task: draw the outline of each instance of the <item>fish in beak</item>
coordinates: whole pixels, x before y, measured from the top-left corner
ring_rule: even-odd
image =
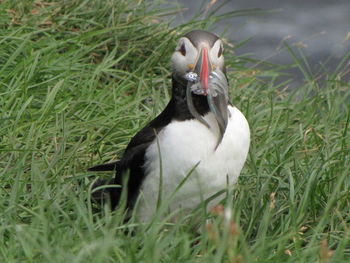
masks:
[[[214,115],[219,128],[220,135],[215,149],[217,149],[223,138],[228,122],[228,85],[226,76],[221,70],[217,69],[212,72],[212,65],[208,55],[208,51],[206,47],[202,47],[193,72],[188,73],[185,78],[188,80],[187,91],[187,103],[190,111],[193,116],[202,123],[209,128],[211,128],[207,121],[198,113],[193,104],[192,93],[199,95],[206,96],[210,110]]]

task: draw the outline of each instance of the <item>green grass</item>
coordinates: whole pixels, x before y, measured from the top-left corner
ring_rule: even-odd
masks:
[[[236,188],[228,193],[223,205],[232,210],[232,220],[224,223],[221,215],[207,215],[199,211],[183,217],[175,224],[166,226],[164,221],[156,220],[148,225],[138,225],[135,220],[125,225],[121,209],[111,213],[106,207],[99,213],[94,213],[88,201],[96,174],[86,173],[86,167],[120,157],[131,137],[162,110],[169,100],[170,74],[169,58],[178,38],[182,33],[194,28],[206,28],[221,17],[213,15],[204,21],[196,21],[171,29],[161,18],[174,11],[150,8],[146,1],[99,0],[51,1],[17,1],[5,0],[0,2],[0,256],[0,262],[348,262],[350,258],[350,140],[349,132],[350,103],[350,85],[341,80],[347,69],[350,53],[334,72],[322,72],[327,76],[325,81],[320,82],[306,70],[304,57],[296,50],[290,49],[296,65],[306,74],[304,84],[289,92],[284,89],[287,83],[277,84],[278,69],[250,69],[245,66],[250,59],[233,55],[231,48],[226,48],[226,61],[230,69],[231,101],[244,112],[251,126],[252,140],[249,157]],[[205,224],[207,218],[213,218],[209,226]]]

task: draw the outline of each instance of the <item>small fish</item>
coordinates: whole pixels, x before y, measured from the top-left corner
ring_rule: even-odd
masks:
[[[197,74],[193,72],[188,72],[185,77],[188,81],[186,92],[187,102],[188,107],[191,114],[198,120],[208,128],[210,128],[210,126],[202,117],[195,108],[193,102],[192,96],[192,92],[196,93],[194,94],[202,95],[203,91],[200,86],[199,78]]]
[[[187,102],[189,109],[190,113],[198,120],[207,127],[211,128],[209,124],[202,117],[195,108],[193,102],[192,93],[199,95],[207,96],[208,103],[210,110],[214,115],[219,127],[220,135],[215,150],[221,142],[225,132],[227,126],[229,114],[228,109],[228,86],[227,79],[224,73],[217,69],[209,74],[209,78],[208,91],[202,90],[198,75],[196,73],[192,72],[187,73],[185,77],[188,81],[186,93],[187,97]]]

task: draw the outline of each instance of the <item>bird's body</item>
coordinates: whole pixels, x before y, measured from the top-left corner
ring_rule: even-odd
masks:
[[[170,199],[169,209],[172,211],[180,210],[190,210],[198,206],[201,201],[205,200],[226,187],[228,182],[231,185],[236,182],[247,156],[249,145],[249,126],[244,116],[236,107],[228,106],[231,114],[226,131],[221,143],[215,151],[219,130],[211,112],[207,113],[203,118],[213,127],[210,130],[197,120],[193,119],[184,121],[173,121],[159,132],[157,140],[154,140],[145,153],[145,170],[146,176],[140,188],[141,198],[139,209],[140,218],[147,220],[155,213],[160,183],[162,181],[162,193],[161,198],[165,200]],[[176,187],[184,181],[184,184],[175,193]]]
[[[137,133],[129,143],[121,160],[113,163],[96,166],[89,170],[95,171],[116,170],[116,176],[113,183],[127,189],[127,207],[132,208],[138,199],[138,214],[141,221],[148,221],[155,212],[160,198],[164,201],[171,198],[168,208],[172,211],[180,209],[184,211],[194,209],[204,200],[226,187],[228,182],[231,186],[236,182],[247,156],[250,140],[249,126],[243,114],[236,108],[227,104],[227,85],[226,76],[219,77],[215,83],[209,79],[211,70],[208,65],[215,64],[224,72],[223,60],[211,59],[212,53],[221,59],[222,48],[220,40],[214,35],[205,31],[193,31],[181,40],[172,59],[174,66],[173,79],[172,98],[162,113]],[[182,69],[186,63],[196,63],[196,69],[200,74],[202,91],[199,96],[196,92],[191,96],[190,106],[188,95],[188,82],[182,76],[194,66]],[[111,188],[109,192],[111,201],[113,207],[117,206],[121,195],[122,188]],[[208,98],[211,91],[210,87],[217,84],[217,92],[224,91],[213,96],[210,102]],[[193,61],[200,53],[205,70],[198,61]],[[190,49],[201,48],[196,54],[188,54]],[[181,57],[186,57],[186,52],[190,57],[187,62]],[[129,170],[129,176],[127,182],[125,176]],[[210,80],[203,81],[204,77]]]

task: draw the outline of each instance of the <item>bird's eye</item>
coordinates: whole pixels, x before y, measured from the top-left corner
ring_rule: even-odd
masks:
[[[222,54],[223,49],[221,45],[218,52],[218,56],[219,58]]]
[[[179,52],[184,56],[186,56],[186,50],[185,45],[183,42],[179,50]]]

